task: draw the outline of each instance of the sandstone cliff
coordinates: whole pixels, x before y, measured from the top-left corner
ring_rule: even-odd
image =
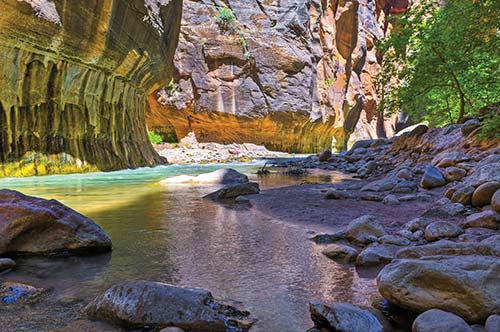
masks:
[[[394,125],[377,114],[378,100],[374,84],[380,61],[374,43],[385,35],[387,15],[404,12],[409,0],[229,0],[224,2],[215,0],[186,0],[185,4],[179,45],[175,60],[176,82],[158,95],[151,96],[149,104],[151,109],[147,114],[148,127],[183,138],[192,129],[201,141],[236,142],[252,142],[265,145],[270,149],[310,152],[333,146],[339,149],[345,148],[348,140],[381,136],[392,131]],[[218,9],[225,6],[231,8],[235,16],[234,26],[228,31],[223,31],[217,21]]]
[[[96,0],[80,1],[58,0],[1,0],[0,5],[0,146],[0,176],[41,174],[115,169],[151,165],[162,161],[148,142],[144,116],[146,96],[167,83],[172,71],[172,61],[177,44],[183,0]]]

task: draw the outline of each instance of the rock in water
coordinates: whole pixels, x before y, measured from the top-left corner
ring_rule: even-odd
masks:
[[[130,281],[114,285],[84,308],[85,312],[92,317],[101,319],[130,328],[147,326],[164,327],[174,326],[192,332],[224,332],[231,329],[238,331],[249,329],[254,322],[247,311],[242,310],[214,299],[209,291],[200,289],[184,288],[162,283],[147,281]]]
[[[398,259],[386,266],[379,274],[377,280],[379,290],[382,296],[395,304],[416,312],[422,312],[435,308],[441,309],[458,315],[469,322],[482,322],[490,315],[500,312],[500,256],[491,255],[443,256],[438,252],[438,256],[427,256],[423,259]]]
[[[0,258],[0,272],[7,270],[9,270],[13,268],[16,264],[14,260],[7,258]]]
[[[437,187],[444,186],[447,182],[440,170],[436,167],[431,165],[429,165],[426,170],[421,181],[421,186],[429,189]]]
[[[29,300],[33,300],[44,292],[45,290],[40,288],[36,288],[32,286],[24,284],[12,282],[4,282],[0,284],[0,304],[12,304]]]
[[[442,310],[436,309],[432,309],[423,313],[417,317],[413,324],[412,332],[473,332],[472,328],[460,317],[451,313]]]
[[[168,184],[239,184],[248,183],[249,181],[247,176],[234,170],[235,169],[223,169],[208,173],[202,174],[196,176],[182,175],[169,178],[162,180],[161,183]]]
[[[318,329],[333,329],[333,331],[346,332],[387,332],[391,331],[388,326],[388,322],[380,315],[375,315],[373,310],[364,309],[347,303],[339,303],[331,305],[328,305],[322,302],[316,301],[310,303],[309,307],[310,307],[311,318]]]
[[[358,254],[358,250],[349,246],[340,244],[334,244],[329,246],[321,253],[333,260],[338,260],[342,261],[346,263],[354,262]]]
[[[222,200],[233,199],[239,196],[257,194],[260,192],[259,185],[253,182],[249,182],[247,183],[231,185],[226,186],[219,190],[207,195],[203,198],[214,200]]]
[[[366,215],[358,218],[350,222],[346,230],[346,236],[348,240],[354,243],[361,244],[366,244],[377,241],[379,237],[387,234],[383,226],[378,222],[374,216]]]
[[[111,250],[111,241],[107,234],[96,224],[90,219],[55,200],[49,200],[28,196],[18,192],[4,189],[0,191],[0,253],[37,254],[97,253]]]

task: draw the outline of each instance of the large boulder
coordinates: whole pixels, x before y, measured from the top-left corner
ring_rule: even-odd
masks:
[[[383,226],[378,222],[374,216],[369,215],[365,215],[358,218],[350,222],[346,230],[346,238],[351,242],[358,244],[366,244],[378,241],[379,236],[380,237],[387,234]]]
[[[444,186],[447,182],[445,178],[439,169],[440,168],[434,167],[436,166],[429,165],[426,170],[422,178],[421,182],[421,186],[428,189]]]
[[[490,315],[500,312],[500,256],[473,255],[461,256],[444,256],[440,255],[427,257],[423,259],[398,259],[386,266],[379,274],[377,280],[380,294],[393,303],[416,312],[422,312],[435,308],[444,310],[456,314],[470,322],[482,322]]]
[[[466,170],[456,167],[448,167],[444,170],[443,174],[445,178],[448,182],[452,182],[459,181],[465,177],[467,173]]]
[[[493,181],[491,182],[487,182],[479,186],[474,192],[472,198],[472,205],[477,207],[481,207],[490,204],[492,198],[496,191],[500,190],[500,182]]]
[[[111,250],[111,241],[107,234],[96,224],[90,219],[55,200],[49,200],[28,196],[16,191],[8,190],[0,190],[0,253],[35,254],[68,254],[105,252]]]
[[[231,305],[215,300],[209,291],[200,289],[184,288],[162,283],[147,281],[128,281],[113,286],[86,306],[84,310],[89,316],[111,322],[120,325],[133,328],[149,326],[163,327],[174,326],[193,332],[204,332],[208,331],[223,332],[232,328],[250,328],[253,323],[247,311],[239,309]]]
[[[500,256],[500,243],[497,241],[500,240],[500,235],[498,235],[484,240],[479,243],[454,242],[447,240],[443,240],[430,244],[405,248],[397,252],[396,257],[398,259],[418,259],[426,257],[432,257],[441,255],[444,256],[459,256],[461,255],[466,256],[470,255],[491,256]]]
[[[462,228],[452,223],[444,221],[437,221],[428,225],[425,230],[424,236],[427,241],[436,241],[440,239],[447,238],[453,238],[458,236],[464,232]]]
[[[489,182],[500,182],[500,163],[494,163],[492,164],[487,164],[483,166],[479,167],[475,169],[473,174],[465,178],[463,181],[466,184],[474,187],[478,187],[483,184]]]
[[[387,191],[391,191],[400,181],[400,179],[395,177],[387,177],[385,178],[380,180],[374,181],[364,186],[361,190],[362,191],[383,192]]]
[[[467,217],[465,221],[463,222],[462,227],[464,228],[479,227],[493,229],[497,230],[500,226],[500,214],[490,210],[486,210],[478,213],[473,214]]]
[[[329,305],[319,301],[310,302],[310,309],[311,317],[316,327],[322,331],[355,332],[389,332],[390,330],[389,324],[382,315],[378,314],[374,309],[367,309],[344,303],[338,303]]]
[[[473,332],[473,329],[460,317],[451,313],[442,310],[436,309],[432,309],[420,314],[414,322],[412,328],[412,332]]]
[[[233,199],[239,196],[245,195],[258,194],[260,191],[258,183],[250,182],[238,184],[228,185],[220,189],[215,192],[209,194],[204,197],[205,198],[217,201],[218,200],[224,200]]]
[[[213,172],[201,174],[196,176],[182,175],[169,178],[162,180],[161,183],[166,184],[232,184],[239,184],[248,183],[249,181],[247,176],[234,170],[235,169],[221,169]]]
[[[382,245],[374,245],[369,247],[365,249],[357,256],[356,263],[357,266],[376,266],[386,264],[392,261],[396,252],[401,248],[396,245],[384,244]]]

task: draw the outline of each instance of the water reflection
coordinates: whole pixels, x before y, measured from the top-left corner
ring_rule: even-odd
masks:
[[[57,259],[34,258],[17,260],[19,265],[15,272],[3,277],[54,289],[52,297],[63,302],[66,309],[56,303],[51,306],[44,305],[43,310],[57,310],[49,325],[42,314],[32,315],[29,327],[25,331],[51,331],[54,326],[61,326],[78,317],[78,308],[110,285],[120,281],[132,279],[148,279],[211,290],[216,297],[235,299],[244,302],[247,307],[259,320],[252,332],[303,332],[311,326],[307,304],[309,300],[345,301],[366,304],[368,294],[374,290],[373,280],[361,278],[355,274],[352,268],[332,262],[319,253],[321,249],[308,240],[305,227],[275,221],[253,209],[232,209],[200,198],[216,188],[204,187],[163,186],[157,184],[157,178],[149,176],[142,179],[136,177],[135,182],[113,179],[106,182],[101,179],[84,180],[67,177],[63,182],[39,183],[35,188],[23,187],[23,191],[48,197],[54,196],[91,217],[105,229],[112,239],[114,249],[111,255]],[[269,177],[265,186],[269,187],[290,184],[290,180],[282,177]]]

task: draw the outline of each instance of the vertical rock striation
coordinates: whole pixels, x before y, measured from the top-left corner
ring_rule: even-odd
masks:
[[[150,110],[147,114],[148,125],[158,131],[173,132],[180,138],[193,129],[199,139],[206,141],[263,143],[269,148],[293,151],[309,152],[333,146],[339,149],[345,148],[350,138],[355,139],[382,136],[394,129],[377,111],[378,99],[375,89],[375,77],[380,67],[375,43],[385,35],[387,15],[405,12],[409,0],[230,0],[223,2],[212,0],[186,0],[179,45],[175,63],[176,86],[171,86],[150,98]],[[217,9],[225,5],[231,8],[236,17],[232,31],[222,31],[217,23]]]
[[[172,71],[172,61],[177,44],[183,0],[96,0],[80,1],[58,0],[2,0],[0,7],[0,176],[23,176],[67,172],[106,170],[153,165],[162,161],[148,141],[144,115],[146,96],[167,83]]]

